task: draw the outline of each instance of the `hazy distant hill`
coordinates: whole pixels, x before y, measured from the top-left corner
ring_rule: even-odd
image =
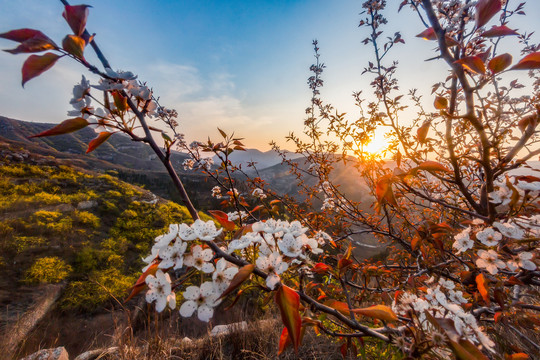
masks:
[[[88,127],[76,132],[59,136],[29,139],[28,137],[39,133],[52,127],[56,124],[38,123],[16,120],[0,116],[0,137],[29,144],[33,144],[38,146],[44,150],[55,150],[63,153],[80,155],[86,153],[87,145],[97,135],[95,131]],[[127,168],[141,170],[141,169],[163,171],[162,165],[156,160],[153,151],[145,144],[131,141],[126,135],[120,134],[115,134],[104,144],[91,153],[84,157],[102,160]],[[180,168],[182,163],[188,156],[181,153],[174,153],[171,157],[174,166]]]
[[[232,163],[236,165],[241,165],[243,170],[246,171],[250,170],[248,164],[254,162],[257,169],[261,170],[281,163],[282,159],[280,155],[276,152],[272,150],[267,151],[263,152],[257,149],[246,149],[246,151],[234,151],[229,157]],[[292,159],[300,157],[301,155],[290,152],[286,153],[287,158]],[[216,155],[214,158],[214,162],[218,163],[219,160]]]

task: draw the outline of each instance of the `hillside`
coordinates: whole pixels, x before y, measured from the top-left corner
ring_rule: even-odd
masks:
[[[127,184],[108,174],[101,174],[64,164],[51,158],[29,152],[27,149],[0,141],[0,269],[3,275],[0,280],[0,304],[4,310],[0,315],[0,332],[9,331],[25,311],[35,305],[48,290],[47,284],[60,284],[64,290],[54,311],[60,323],[64,323],[67,315],[74,326],[91,314],[98,314],[114,306],[113,296],[122,300],[139,274],[143,264],[140,258],[148,253],[154,238],[168,227],[169,223],[189,220],[189,214],[184,207],[157,197],[149,191]],[[60,327],[56,333],[48,329],[35,333],[26,340],[24,352],[34,350],[40,343],[70,336]]]

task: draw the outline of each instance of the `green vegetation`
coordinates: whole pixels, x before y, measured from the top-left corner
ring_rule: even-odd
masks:
[[[147,254],[155,237],[164,232],[172,222],[188,221],[190,215],[185,208],[173,202],[160,202],[152,204],[143,200],[150,197],[145,191],[125,183],[110,174],[93,174],[64,165],[56,165],[49,160],[46,165],[41,165],[30,157],[26,163],[11,163],[0,157],[0,266],[5,273],[2,286],[14,288],[24,285],[34,285],[67,281],[68,285],[61,301],[62,308],[89,311],[98,310],[108,303],[115,303],[113,297],[123,300],[144,266],[141,258]]]
[[[25,277],[25,281],[31,283],[57,283],[65,279],[69,275],[72,270],[71,266],[66,264],[65,261],[57,257],[44,257],[36,260],[27,272]]]

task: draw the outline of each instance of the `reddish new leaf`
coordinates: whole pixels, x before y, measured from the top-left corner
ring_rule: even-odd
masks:
[[[511,68],[511,70],[525,70],[540,69],[540,52],[536,52],[530,54],[526,56],[522,59],[516,65]]]
[[[456,61],[456,63],[457,63],[461,65],[465,68],[475,73],[484,74],[485,74],[486,70],[484,63],[480,57],[478,56],[469,56]]]
[[[397,315],[393,312],[391,308],[385,305],[375,305],[367,308],[360,308],[352,310],[354,313],[373,318],[386,321],[398,321]]]
[[[509,355],[505,355],[505,360],[525,360],[529,359],[529,356],[527,354],[523,353],[514,353],[516,354]]]
[[[323,304],[325,305],[336,310],[341,313],[347,316],[351,315],[350,314],[350,310],[347,304],[343,302],[332,299],[328,300]]]
[[[53,136],[65,134],[73,132],[81,129],[89,125],[88,121],[86,119],[79,117],[71,119],[67,119],[58,125],[50,129],[35,135],[30,136],[30,138],[41,137]]]
[[[223,298],[240,286],[246,279],[248,279],[251,274],[254,270],[256,265],[252,264],[248,264],[239,269],[238,273],[236,273],[227,289],[221,294],[220,298]]]
[[[488,38],[495,37],[509,36],[516,35],[520,35],[516,31],[511,29],[504,25],[500,26],[494,26],[489,30],[485,31],[479,35]]]
[[[326,272],[331,269],[330,268],[329,266],[323,263],[317,263],[312,269],[311,267],[311,271],[316,273],[321,274]]]
[[[75,35],[80,36],[84,33],[89,12],[88,8],[92,6],[86,5],[79,5],[73,6],[67,5],[62,15],[66,20],[70,27],[73,31]]]
[[[427,161],[423,162],[417,167],[414,169],[421,170],[437,172],[451,172],[451,170],[447,168],[447,167],[440,163],[435,161]]]
[[[287,329],[288,328],[284,327],[280,336],[278,351],[277,355],[279,356],[292,342]]]
[[[445,98],[441,96],[437,96],[435,99],[434,104],[435,108],[439,110],[443,110],[447,108],[448,106],[448,100]]]
[[[132,298],[142,291],[146,285],[145,278],[150,275],[155,275],[158,269],[159,262],[155,262],[142,274],[131,289],[131,291],[129,295],[124,301],[124,303],[126,303]]]
[[[478,290],[485,302],[489,305],[490,305],[490,300],[488,287],[485,279],[483,275],[484,274],[480,274],[476,276],[476,282]]]
[[[21,43],[30,39],[34,37],[38,37],[47,38],[41,31],[27,28],[18,29],[3,33],[0,34],[0,38],[3,38]]]
[[[512,62],[512,57],[510,54],[506,53],[495,57],[489,61],[488,66],[489,70],[494,74],[496,74],[504,70],[510,66]]]
[[[424,143],[426,140],[430,125],[430,122],[425,122],[418,128],[417,133],[417,138],[420,143]]]
[[[419,34],[415,36],[422,38],[426,40],[437,40],[437,37],[435,32],[433,28],[431,27],[430,27]]]
[[[112,94],[114,102],[115,105],[118,110],[122,112],[126,111],[128,107],[127,99],[128,98],[124,96],[118,91],[113,91]]]
[[[296,353],[298,352],[298,348],[301,340],[301,319],[299,311],[300,303],[300,297],[294,290],[282,284],[275,294],[275,301],[280,310],[282,321],[287,329]]]
[[[209,212],[226,230],[230,231],[234,230],[236,226],[234,222],[229,220],[227,214],[222,211],[216,210],[210,210]]]
[[[106,131],[104,132],[100,132],[100,133],[97,137],[90,141],[87,149],[86,153],[89,153],[94,150],[106,141],[112,134],[112,132],[108,132]]]
[[[22,67],[22,86],[24,87],[25,83],[34,78],[38,76],[52,67],[61,56],[51,53],[47,53],[43,55],[31,55],[24,63]]]
[[[391,184],[392,182],[392,175],[386,175],[381,178],[377,181],[375,192],[376,190],[376,195],[377,199],[380,204],[387,202],[397,207],[397,203],[394,196]]]
[[[67,35],[63,40],[62,45],[63,49],[72,55],[73,55],[78,58],[82,59],[84,58],[83,54],[86,43],[85,43],[84,39],[78,36],[71,35]]]
[[[3,50],[12,54],[29,53],[35,53],[55,49],[57,48],[56,44],[50,39],[46,36],[40,33],[24,41],[17,47],[15,49]]]
[[[477,29],[483,26],[494,16],[501,10],[502,6],[501,0],[479,0],[476,5],[476,9],[475,18]]]

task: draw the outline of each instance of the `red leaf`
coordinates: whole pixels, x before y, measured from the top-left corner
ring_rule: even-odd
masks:
[[[438,39],[435,32],[433,28],[431,27],[422,32],[415,36],[422,38],[426,40],[430,40],[434,41]],[[449,47],[455,46],[460,44],[455,40],[455,39],[448,35],[446,35],[445,38],[447,46],[451,46]]]
[[[509,53],[505,53],[494,58],[489,61],[488,66],[489,70],[494,74],[496,74],[506,69],[512,62],[512,57]]]
[[[228,219],[228,215],[222,211],[216,210],[210,210],[209,212],[226,230],[231,231],[235,229],[236,225],[236,224]]]
[[[381,178],[377,182],[375,190],[378,202],[382,204],[382,203],[387,202],[397,207],[397,203],[394,196],[391,184],[392,180],[392,175],[386,175]]]
[[[90,141],[87,149],[86,153],[88,153],[94,150],[106,141],[112,134],[112,132],[108,132],[106,131],[104,132],[100,132],[100,133],[97,137]]]
[[[484,300],[487,304],[488,305],[490,305],[490,301],[489,292],[486,281],[483,275],[484,274],[480,274],[476,276],[476,282],[478,290]]]
[[[316,273],[321,274],[326,272],[331,269],[330,268],[329,266],[323,263],[318,263],[310,270]]]
[[[434,104],[435,108],[439,110],[443,110],[447,108],[448,106],[448,101],[446,98],[439,96],[437,96],[434,102]]]
[[[118,110],[122,112],[126,111],[128,107],[127,101],[127,97],[123,96],[119,91],[113,91],[112,94],[115,105]]]
[[[63,49],[72,55],[73,55],[78,58],[83,59],[84,57],[83,55],[85,46],[86,44],[84,39],[78,36],[71,35],[67,35],[63,40],[62,45]]]
[[[278,352],[277,355],[279,356],[292,342],[287,329],[288,328],[284,327],[281,334],[279,342]]]
[[[24,88],[24,84],[33,78],[38,76],[52,67],[61,56],[51,53],[47,53],[43,55],[31,55],[24,63],[22,67],[22,85]]]
[[[142,291],[146,285],[146,284],[145,280],[148,275],[155,275],[158,269],[159,262],[155,262],[142,274],[131,289],[131,291],[129,295],[124,301],[124,303],[126,303],[132,298]]]
[[[431,27],[429,28],[428,28],[416,36],[422,38],[426,40],[437,40],[437,37],[433,28]]]
[[[475,18],[477,28],[484,26],[487,22],[501,10],[502,6],[501,0],[479,0],[476,5],[476,9]]]
[[[223,298],[240,286],[251,274],[254,270],[256,265],[252,264],[248,264],[239,269],[238,273],[234,276],[228,288],[221,294],[220,298]]]
[[[425,122],[418,128],[417,133],[417,138],[420,143],[424,143],[426,141],[428,132],[429,131],[430,123],[428,120],[427,122]]]
[[[75,35],[80,36],[84,33],[89,12],[88,8],[92,6],[86,5],[78,5],[74,6],[66,5],[64,11],[62,15],[66,20],[69,25],[73,31]]]
[[[525,360],[529,359],[529,356],[527,354],[523,353],[514,353],[516,354],[509,355],[505,355],[505,360]]]
[[[343,302],[331,299],[326,301],[324,304],[325,305],[332,308],[345,315],[348,316],[350,315],[350,310],[347,304]]]
[[[516,31],[511,29],[504,25],[500,26],[494,26],[489,30],[485,31],[479,35],[481,36],[489,38],[494,37],[509,36],[514,35],[520,35]]]
[[[386,321],[398,321],[397,315],[393,312],[391,308],[385,305],[375,305],[370,307],[366,308],[353,309],[352,311],[357,314],[359,314],[373,318]]]
[[[438,172],[436,171],[445,172],[451,172],[451,170],[446,167],[442,164],[438,162],[434,161],[426,161],[424,162],[423,162],[418,166],[414,168],[409,171],[409,174],[414,175],[420,170]]]
[[[17,47],[13,49],[7,50],[3,50],[12,54],[29,53],[33,53],[40,52],[48,50],[56,49],[57,47],[55,43],[49,38],[40,32],[34,36],[25,40]]]
[[[478,56],[469,56],[456,61],[456,63],[460,64],[465,68],[466,68],[475,73],[479,73],[484,74],[486,70],[484,63],[480,57]]]
[[[73,132],[81,129],[89,125],[88,121],[86,119],[79,117],[71,119],[67,119],[58,125],[50,129],[35,135],[30,136],[30,138],[52,136],[65,134]]]
[[[523,70],[540,69],[540,52],[536,52],[530,54],[526,56],[522,59],[516,65],[511,68],[511,70]]]
[[[301,319],[299,311],[300,301],[299,302],[300,297],[294,290],[284,285],[282,285],[276,292],[275,297],[275,301],[279,307],[283,323],[287,329],[296,353],[297,353],[301,338]]]
[[[21,43],[30,39],[34,37],[38,37],[47,38],[42,32],[34,29],[24,28],[20,29],[12,30],[8,32],[0,34],[0,38],[3,38]]]

